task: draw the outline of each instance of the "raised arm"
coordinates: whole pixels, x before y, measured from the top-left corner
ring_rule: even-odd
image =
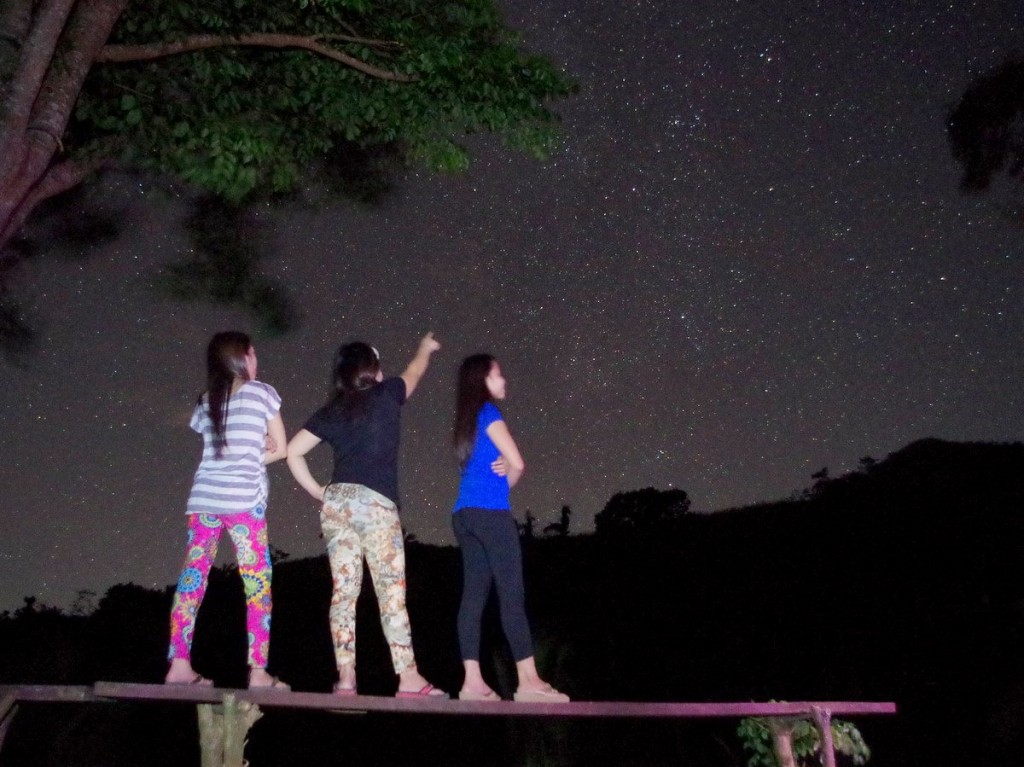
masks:
[[[432,332],[428,332],[421,340],[416,353],[401,376],[405,383],[406,389],[406,398],[411,396],[428,367],[431,354],[440,349],[440,343],[434,339]]]
[[[320,443],[321,439],[304,428],[294,435],[287,447],[287,464],[293,476],[301,487],[318,501],[322,501],[326,488],[314,479],[309,469],[305,456],[308,452]]]
[[[273,463],[286,457],[287,453],[286,446],[286,433],[280,410],[273,418],[268,421],[267,443],[269,448],[265,451],[262,462],[266,465]]]
[[[525,469],[525,463],[510,432],[504,420],[495,420],[487,427],[486,433],[499,451],[507,469],[506,475],[510,489],[519,481]]]

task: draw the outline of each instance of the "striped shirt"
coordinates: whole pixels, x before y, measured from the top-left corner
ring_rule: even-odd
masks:
[[[218,458],[214,444],[213,424],[208,411],[207,394],[203,395],[192,416],[191,428],[203,436],[204,445],[202,457],[194,478],[186,514],[227,514],[250,510],[267,502],[269,485],[266,468],[263,462],[268,421],[279,413],[281,400],[273,386],[255,380],[245,382],[229,399],[224,431],[225,442]]]

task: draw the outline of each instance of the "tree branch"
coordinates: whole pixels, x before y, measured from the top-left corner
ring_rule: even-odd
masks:
[[[401,42],[366,38],[352,35],[332,34],[317,35],[316,40],[338,41],[371,47],[381,51],[394,51],[403,49],[405,47]]]
[[[7,244],[31,211],[30,205],[56,192],[48,192],[48,178],[55,155],[61,148],[61,140],[84,81],[92,65],[96,52],[102,48],[111,30],[130,0],[44,0],[44,19],[38,20],[25,44],[26,49],[17,75],[44,62],[42,85],[30,89],[24,80],[16,83],[7,104],[26,102],[20,113],[8,113],[0,135],[0,248]],[[57,24],[58,10],[73,5],[73,10],[67,19],[61,18],[56,41],[46,39],[40,30],[44,20],[51,30]],[[37,50],[30,48],[34,39],[40,40],[42,48]],[[51,51],[51,55],[43,55],[42,47]],[[25,59],[34,59],[30,68]]]
[[[52,197],[69,190],[78,185],[91,175],[111,162],[111,157],[104,155],[99,155],[86,160],[65,160],[52,167],[26,200],[26,205],[32,208]]]
[[[8,0],[0,6],[0,104],[4,103],[16,70],[21,59],[22,52],[31,23],[33,0]]]
[[[222,47],[243,47],[292,48],[302,49],[341,63],[374,78],[399,82],[414,82],[416,77],[379,68],[321,43],[321,37],[266,33],[254,33],[235,36],[197,35],[173,42],[133,45],[107,45],[97,54],[96,61],[115,63],[148,60],[200,50]]]
[[[43,160],[36,156],[35,161],[48,163],[59,145],[86,77],[115,24],[131,0],[91,0],[87,2],[79,2],[61,41],[61,66],[51,67],[35,104],[28,128],[31,130],[30,141],[51,153]],[[36,168],[36,174],[42,177],[42,168]]]
[[[75,187],[110,161],[108,156],[97,156],[86,161],[65,160],[51,167],[40,181],[24,198],[6,224],[0,231],[0,242],[7,242],[17,233],[33,210],[44,201]],[[9,251],[0,254],[0,286],[2,286],[5,273],[20,259],[16,253]]]
[[[21,47],[20,61],[7,88],[4,109],[4,128],[20,132],[28,122],[30,113],[51,63],[60,37],[75,0],[52,0],[44,4]]]

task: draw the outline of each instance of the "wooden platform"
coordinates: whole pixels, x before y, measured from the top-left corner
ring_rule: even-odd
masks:
[[[372,696],[337,696],[325,693],[252,690],[187,686],[98,682],[92,686],[0,686],[0,700],[48,702],[95,702],[121,700],[172,701],[187,703],[220,703],[228,693],[237,700],[269,708],[298,708],[373,712],[522,716],[656,718],[698,718],[758,716],[771,717],[808,716],[816,709],[835,715],[884,715],[897,713],[896,703],[890,702],[822,701],[784,702],[654,702],[578,701],[563,703],[478,702],[427,698],[415,699]]]
[[[326,693],[292,692],[273,690],[241,690],[188,686],[150,685],[99,682],[91,689],[95,699],[174,701],[201,703],[219,703],[227,693],[240,702],[249,702],[265,708],[295,708],[377,712],[455,715],[540,716],[583,718],[604,717],[633,718],[696,718],[764,716],[808,716],[816,709],[839,715],[894,714],[897,706],[891,702],[815,701],[797,702],[662,702],[575,701],[568,703],[518,703],[509,701],[491,702],[448,700],[427,697],[416,699],[373,696],[338,696]]]
[[[283,691],[270,689],[249,690],[180,685],[98,682],[92,686],[0,686],[0,748],[19,702],[86,703],[115,703],[119,701],[195,704],[200,708],[201,742],[205,720],[215,716],[230,722],[226,730],[218,724],[218,738],[237,741],[234,760],[208,759],[204,752],[204,764],[241,764],[245,733],[259,715],[259,708],[280,708],[322,710],[356,714],[371,713],[522,717],[589,718],[669,718],[766,717],[773,722],[773,736],[782,765],[795,765],[789,740],[793,723],[801,719],[812,719],[821,734],[823,765],[835,767],[831,727],[832,715],[889,715],[897,713],[896,703],[853,701],[745,702],[666,702],[576,701],[568,703],[533,703],[464,701],[433,698],[400,698],[356,695],[340,696],[324,693]],[[243,708],[250,718],[238,725],[239,713]],[[218,754],[227,753],[220,743]]]

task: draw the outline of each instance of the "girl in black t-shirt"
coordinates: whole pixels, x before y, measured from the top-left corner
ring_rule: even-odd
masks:
[[[400,435],[400,410],[406,399],[413,393],[428,366],[431,354],[441,347],[429,332],[420,342],[417,352],[400,377],[383,378],[376,349],[362,342],[345,343],[336,353],[333,378],[335,391],[330,401],[313,415],[288,444],[288,465],[296,481],[321,504],[320,518],[332,571],[333,591],[329,616],[339,678],[333,689],[337,695],[356,694],[355,649],[355,607],[361,588],[364,558],[370,570],[379,605],[382,625],[399,681],[396,697],[448,697],[428,682],[416,669],[406,604],[404,544],[398,514],[397,459]],[[330,485],[320,485],[311,475],[304,455],[323,441],[333,446],[335,462]]]

